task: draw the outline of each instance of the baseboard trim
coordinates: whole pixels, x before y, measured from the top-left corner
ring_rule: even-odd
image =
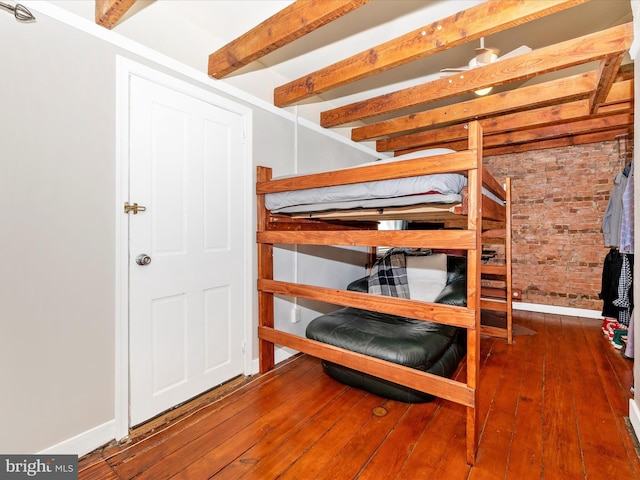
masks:
[[[116,436],[116,422],[115,419],[95,427],[91,429],[43,450],[38,454],[75,454],[80,457],[114,440]]]
[[[602,314],[598,311],[568,307],[518,302],[513,302],[512,305],[513,310],[530,311],[540,313],[546,313],[570,316],[591,318],[598,319],[603,319]]]

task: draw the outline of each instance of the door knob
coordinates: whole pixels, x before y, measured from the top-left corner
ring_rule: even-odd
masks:
[[[138,265],[145,266],[151,263],[151,257],[145,254],[141,254],[136,257],[136,262]]]

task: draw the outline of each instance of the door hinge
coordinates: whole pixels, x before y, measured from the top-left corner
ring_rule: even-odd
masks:
[[[127,214],[133,212],[134,215],[139,213],[140,212],[146,211],[146,207],[142,206],[139,206],[136,202],[131,205],[127,202],[125,202],[124,205],[124,213]]]

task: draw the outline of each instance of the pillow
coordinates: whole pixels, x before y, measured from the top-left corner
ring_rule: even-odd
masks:
[[[406,255],[406,262],[407,279],[409,287],[410,298],[414,300],[419,300],[429,302],[433,302],[444,288],[447,281],[447,254],[432,254],[434,255],[418,256]]]

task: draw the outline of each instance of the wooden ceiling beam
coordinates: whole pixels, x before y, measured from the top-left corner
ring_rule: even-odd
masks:
[[[561,124],[529,129],[525,129],[514,132],[508,132],[489,136],[484,139],[484,141],[488,147],[526,143],[534,141],[547,140],[574,135],[612,130],[633,125],[634,113],[628,112],[622,114],[592,118]]]
[[[483,141],[483,155],[487,156],[499,151],[503,154],[515,151],[523,151],[540,149],[542,145],[547,145],[543,148],[551,148],[564,145],[564,139],[588,135],[598,139],[604,138],[596,134],[602,133],[608,139],[610,132],[625,132],[633,130],[633,114],[628,113],[615,117],[610,117],[609,121],[602,123],[598,122],[594,119],[566,124],[558,129],[544,128],[519,131],[485,137]],[[448,148],[454,150],[466,150],[469,142],[465,139],[437,144],[429,148]],[[424,147],[399,150],[396,154],[400,155],[421,150]],[[590,143],[584,141],[580,143]],[[566,143],[570,145],[574,143]]]
[[[634,77],[634,64],[632,61],[631,63],[623,64],[620,68],[616,77],[615,82],[620,82],[618,81],[633,79]]]
[[[595,114],[600,106],[605,100],[608,95],[618,73],[623,60],[624,54],[620,52],[620,54],[601,60],[600,65],[598,86],[591,98],[590,112]]]
[[[545,125],[578,118],[586,118],[589,114],[589,101],[585,99],[563,104],[550,106],[512,114],[507,114],[480,120],[485,135],[528,127],[532,125]],[[466,122],[446,127],[378,140],[376,144],[376,151],[393,151],[420,148],[432,148],[436,145],[442,145],[443,143],[463,140],[468,136]]]
[[[597,71],[593,71],[514,90],[430,110],[400,117],[362,127],[351,129],[351,140],[358,141],[370,140],[386,136],[403,134],[413,131],[423,130],[441,125],[451,124],[484,117],[493,116],[510,111],[517,111],[562,103],[587,97],[596,89]]]
[[[95,5],[95,22],[100,25],[108,29],[112,29],[135,2],[137,0],[96,0]]]
[[[208,76],[219,79],[281,47],[323,26],[368,3],[370,0],[298,0],[247,32],[210,55],[208,61]]]
[[[486,157],[525,152],[539,150],[602,142],[615,140],[617,136],[629,134],[633,131],[633,126],[626,127],[592,133],[587,133],[548,140],[544,140],[516,145],[490,147],[483,150],[483,155]]]
[[[541,127],[588,119],[591,115],[589,98],[577,101],[492,117],[486,118],[480,120],[485,135],[491,135],[499,133],[533,127]],[[447,127],[378,140],[376,144],[377,151],[394,151],[419,148],[433,148],[442,146],[444,143],[458,141],[466,138],[468,134],[464,124],[458,124]],[[620,83],[622,88],[614,88],[605,101],[606,105],[600,108],[598,116],[613,115],[633,111],[633,80],[628,80]]]
[[[391,113],[404,109],[418,106],[453,97],[488,87],[501,85],[511,82],[531,78],[538,75],[622,54],[630,47],[633,37],[633,24],[629,23],[553,45],[477,68],[422,84],[350,104],[330,110],[321,113],[321,127],[331,127],[379,115]]]
[[[585,2],[587,0],[572,0],[566,1],[552,0],[525,2],[517,1],[491,0],[430,24],[343,60],[276,88],[274,92],[274,105],[281,107],[287,106],[313,96],[442,51],[449,48],[525,23]]]

